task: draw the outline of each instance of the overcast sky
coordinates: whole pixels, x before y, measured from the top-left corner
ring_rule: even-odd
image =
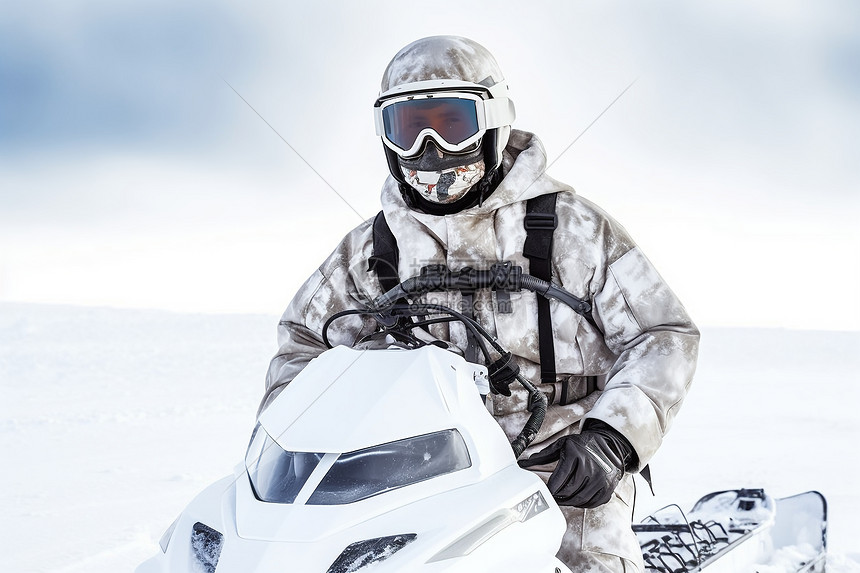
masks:
[[[605,208],[625,225],[701,324],[860,330],[860,45],[858,4],[846,1],[566,2],[436,2],[431,5],[396,2],[204,2],[38,1],[4,5],[0,25],[0,300],[162,308],[183,311],[280,313],[295,290],[349,229],[379,210],[378,192],[387,172],[370,113],[384,66],[400,47],[421,36],[444,33],[470,36],[494,52],[509,82],[519,115],[514,127],[538,133],[554,162],[549,172]],[[606,107],[633,81],[633,86],[606,111]]]

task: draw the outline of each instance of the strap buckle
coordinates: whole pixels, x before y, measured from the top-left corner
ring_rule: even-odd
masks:
[[[558,220],[555,213],[527,213],[524,218],[524,228],[527,230],[553,230],[557,228]]]

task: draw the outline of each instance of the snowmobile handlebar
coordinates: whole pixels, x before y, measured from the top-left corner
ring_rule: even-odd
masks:
[[[592,306],[588,301],[580,299],[564,289],[539,278],[523,273],[522,267],[506,262],[492,264],[486,271],[467,267],[454,272],[445,265],[437,264],[423,267],[418,275],[404,281],[376,299],[373,305],[377,312],[374,316],[381,325],[390,328],[396,328],[397,321],[404,315],[399,311],[405,311],[403,303],[409,298],[414,299],[429,292],[454,291],[469,294],[481,289],[515,292],[525,289],[550,299],[557,299],[594,324],[591,314]],[[529,392],[529,410],[531,414],[523,429],[511,444],[517,458],[536,437],[543,422],[548,406],[547,397],[519,373],[519,368],[515,366],[508,372],[492,372],[494,366],[504,361],[510,362],[510,353],[506,353],[474,320],[445,309],[460,319],[467,327],[478,331],[503,355],[499,361],[491,363],[485,347],[484,352],[490,366],[490,379],[505,378],[518,380]],[[428,309],[435,305],[419,305],[411,305]],[[413,315],[418,308],[412,308]]]
[[[488,270],[478,270],[467,266],[459,271],[453,271],[444,265],[429,265],[422,268],[420,274],[404,281],[375,300],[373,305],[379,309],[383,309],[404,298],[418,296],[431,292],[450,291],[473,292],[480,289],[488,289],[515,292],[525,289],[548,298],[556,299],[569,306],[576,312],[590,319],[592,307],[588,301],[579,298],[567,291],[548,282],[528,274],[524,274],[521,267],[508,262],[492,264]]]
[[[594,325],[590,303],[547,281],[523,273],[522,268],[508,261],[491,265],[489,269],[479,270],[467,267],[455,272],[444,265],[429,265],[422,268],[419,274],[402,282],[379,297],[367,308],[341,311],[328,318],[322,329],[322,338],[327,347],[332,348],[327,333],[332,322],[346,315],[372,315],[382,329],[375,335],[390,335],[416,347],[427,343],[410,334],[412,330],[445,321],[459,321],[470,331],[483,354],[488,367],[488,374],[493,392],[510,396],[508,386],[515,379],[528,391],[530,416],[520,433],[511,444],[517,458],[533,440],[543,423],[548,406],[547,396],[519,373],[519,367],[508,352],[473,318],[441,305],[418,302],[417,298],[429,292],[458,291],[464,294],[471,294],[480,289],[515,292],[525,289],[550,299],[556,299],[570,307]],[[501,357],[495,361],[484,341],[488,342]],[[440,318],[426,318],[433,314],[449,316]],[[417,302],[409,303],[408,298]]]

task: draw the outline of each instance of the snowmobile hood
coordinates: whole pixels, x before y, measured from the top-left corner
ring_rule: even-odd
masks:
[[[259,422],[281,447],[288,451],[330,453],[343,453],[443,430],[460,429],[470,451],[492,450],[491,446],[505,437],[500,428],[483,411],[485,407],[475,386],[475,375],[485,375],[485,367],[470,364],[455,354],[431,345],[417,350],[356,350],[341,345],[312,361],[259,417]],[[508,458],[493,464],[497,469],[514,461],[511,451]],[[461,426],[464,419],[470,420],[468,428]]]

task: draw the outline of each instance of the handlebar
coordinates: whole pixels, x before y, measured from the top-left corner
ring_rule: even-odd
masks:
[[[444,265],[428,265],[421,269],[420,274],[404,281],[377,298],[369,308],[342,311],[331,316],[325,323],[322,330],[323,342],[330,348],[327,332],[331,323],[342,316],[354,314],[373,316],[386,334],[398,334],[417,344],[423,344],[409,334],[411,329],[431,324],[440,320],[458,320],[474,335],[490,369],[491,387],[494,382],[504,383],[505,390],[514,377],[529,391],[529,406],[530,416],[520,433],[511,444],[517,458],[533,440],[541,427],[548,407],[547,398],[539,389],[519,374],[519,367],[510,360],[510,355],[475,319],[441,305],[419,302],[408,304],[408,298],[414,299],[429,292],[458,291],[464,294],[471,294],[480,289],[515,292],[525,289],[550,299],[555,299],[567,305],[593,325],[592,305],[562,288],[536,277],[523,273],[522,268],[509,262],[492,264],[488,270],[478,270],[468,267],[454,272]],[[451,319],[424,320],[417,322],[409,319],[435,313],[447,314]],[[493,362],[488,348],[482,341],[488,342],[503,358]]]
[[[454,272],[444,265],[430,265],[422,268],[420,274],[404,281],[375,300],[374,306],[379,309],[383,309],[406,297],[422,295],[429,292],[451,291],[472,292],[481,289],[487,289],[517,292],[524,289],[564,303],[591,322],[592,304],[553,284],[528,274],[524,274],[521,267],[506,262],[493,264],[486,270],[478,270],[468,267]]]

